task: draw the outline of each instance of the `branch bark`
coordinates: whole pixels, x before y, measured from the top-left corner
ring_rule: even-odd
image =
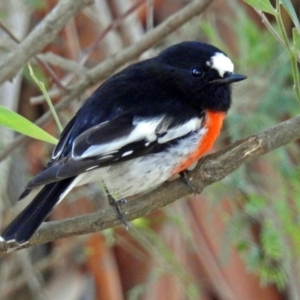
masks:
[[[283,122],[282,122],[262,132],[239,141],[218,152],[206,156],[201,159],[196,168],[189,174],[193,179],[193,184],[199,194],[207,186],[222,179],[231,173],[244,163],[254,158],[267,153],[279,147],[287,144],[300,138],[300,115]],[[121,224],[113,209],[107,209],[86,215],[59,221],[44,223],[28,243],[19,249],[48,242],[57,239],[83,234],[91,233],[109,228]],[[187,186],[178,182],[178,179],[170,182],[166,182],[159,188],[149,194],[128,201],[121,210],[128,221],[144,216],[164,206],[190,194],[190,191]],[[9,251],[8,245],[0,241],[0,254]]]

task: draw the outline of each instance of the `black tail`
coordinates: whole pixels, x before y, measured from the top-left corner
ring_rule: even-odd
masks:
[[[1,236],[6,242],[15,241],[21,244],[27,242],[45,219],[60,199],[60,197],[73,181],[74,177],[68,178],[58,182],[47,184],[43,188],[26,208],[12,221],[4,231]]]

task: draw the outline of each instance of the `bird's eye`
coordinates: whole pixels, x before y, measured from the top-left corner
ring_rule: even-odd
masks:
[[[226,71],[225,73],[224,71],[223,77],[225,78],[232,74],[232,72]]]
[[[197,78],[199,78],[203,76],[204,74],[204,73],[201,69],[197,68],[194,68],[192,71],[192,75]]]

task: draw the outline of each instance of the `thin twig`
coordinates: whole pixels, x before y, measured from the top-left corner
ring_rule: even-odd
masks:
[[[147,21],[146,19],[147,24],[146,25],[147,31],[150,31],[154,26],[154,5],[153,0],[147,0]]]
[[[140,0],[137,2],[130,8],[125,12],[119,16],[109,25],[105,28],[95,40],[92,45],[84,49],[82,57],[80,59],[80,65],[84,65],[84,64],[92,52],[96,50],[99,46],[100,42],[104,39],[107,34],[113,30],[117,29],[127,17],[135,11],[140,5],[144,3],[144,0]]]
[[[37,57],[43,61],[55,66],[59,66],[62,69],[74,74],[80,78],[81,77],[85,77],[86,75],[87,68],[84,67],[72,60],[62,57],[51,52],[47,52],[47,53],[37,55],[39,56]]]
[[[283,40],[276,31],[265,15],[262,11],[255,8],[254,9],[261,18],[263,23],[264,23],[267,28],[275,38],[281,45],[285,47],[285,44]]]
[[[46,62],[42,61],[39,57],[35,56],[35,58],[39,64],[45,68],[48,72],[54,83],[60,88],[65,91],[67,91],[66,87],[62,84],[60,80],[52,69]],[[5,25],[0,21],[0,27],[15,43],[20,44],[19,38],[18,40]],[[14,49],[16,46],[12,48]]]
[[[0,27],[2,30],[3,31],[7,34],[10,38],[11,39],[18,44],[21,42],[12,34],[10,30],[8,30],[8,29],[0,20]]]
[[[45,293],[44,287],[44,283],[43,278],[39,272],[35,271],[31,262],[30,256],[27,249],[27,251],[21,251],[17,253],[17,256],[22,269],[23,275],[27,283],[27,284],[31,291],[32,297],[35,300],[46,300],[48,299]]]
[[[213,286],[215,291],[219,294],[220,299],[224,299],[231,300],[237,299],[235,292],[232,288],[229,281],[227,276],[223,273],[219,265],[219,259],[215,255],[210,246],[207,240],[207,237],[203,231],[202,227],[197,223],[198,219],[193,213],[193,207],[190,207],[190,203],[186,202],[181,205],[186,208],[181,210],[183,215],[184,220],[187,220],[189,229],[193,234],[194,237],[197,242],[197,251],[195,251],[195,263],[197,259],[202,265],[205,269],[206,273],[210,280]],[[205,259],[202,258],[205,257]]]
[[[74,251],[74,248],[78,247],[78,243],[71,243],[71,247],[61,247],[55,249],[49,255],[35,263],[33,266],[33,271],[36,273],[41,273],[47,270],[55,268],[63,258],[67,256],[70,257]],[[23,274],[19,274],[19,276],[14,276],[14,280],[7,282],[3,287],[0,292],[0,299],[5,299],[18,291],[23,288],[27,281],[27,279]]]
[[[127,44],[131,44],[135,43],[139,41],[141,36],[144,34],[144,30],[140,21],[138,18],[136,13],[133,13],[122,22],[120,28],[122,39],[125,45]],[[117,14],[120,15],[126,13],[131,6],[131,0],[112,0],[115,6]]]
[[[282,46],[286,47],[284,40],[281,38],[272,25],[263,12],[257,9],[255,9],[255,10],[262,19],[262,21],[265,25],[267,28],[275,38]],[[299,52],[297,56],[297,60],[300,64],[300,53]]]
[[[53,69],[45,62],[44,62],[36,56],[35,58],[38,62],[40,64],[46,69],[50,76],[53,81],[58,87],[66,92],[68,91],[67,87],[63,85],[61,81],[57,76]]]

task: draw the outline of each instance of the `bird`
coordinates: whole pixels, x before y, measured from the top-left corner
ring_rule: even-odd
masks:
[[[234,73],[234,65],[228,56],[215,46],[198,41],[185,41],[166,48],[156,56],[130,65],[108,79],[96,89],[62,131],[58,142],[46,167],[28,183],[19,200],[35,195],[29,204],[7,227],[0,236],[0,241],[8,243],[26,244],[57,203],[61,201],[74,187],[96,181],[102,182],[117,210],[120,220],[126,224],[119,207],[119,201],[157,187],[175,175],[180,174],[188,185],[187,169],[211,149],[221,130],[224,118],[231,105],[231,84],[246,79],[244,75]]]

